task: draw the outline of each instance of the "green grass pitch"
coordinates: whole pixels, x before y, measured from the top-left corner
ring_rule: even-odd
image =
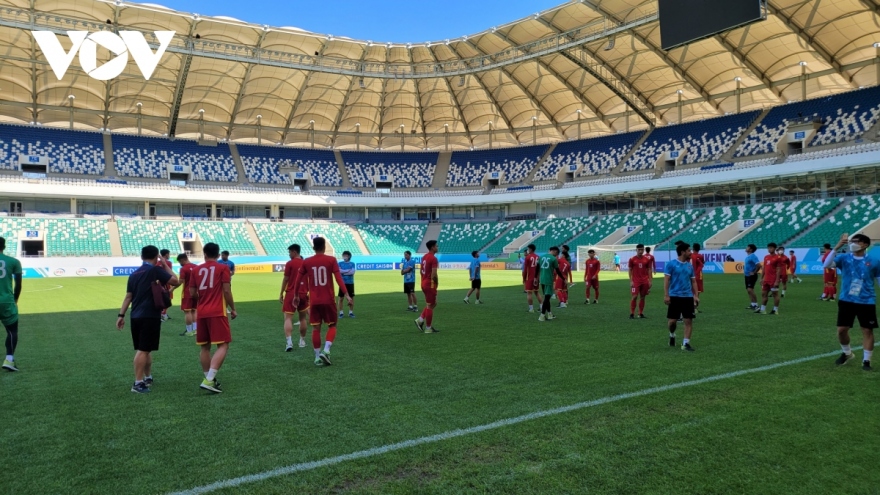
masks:
[[[696,320],[692,354],[668,347],[660,278],[648,303],[646,321],[628,321],[628,283],[619,275],[603,274],[601,305],[582,306],[583,283],[572,289],[571,307],[555,310],[557,321],[542,323],[528,313],[516,272],[485,272],[482,307],[461,302],[469,282],[465,271],[443,271],[435,323],[441,334],[418,334],[402,293],[399,274],[367,272],[357,274],[356,319],[341,320],[331,368],[315,368],[311,348],[285,353],[278,293],[280,274],[238,275],[232,284],[240,316],[232,325],[234,340],[221,374],[225,392],[215,397],[197,388],[202,377],[194,340],[182,337],[182,314],[175,306],[155,356],[153,393],[141,396],[128,392],[132,379],[130,333],[113,328],[126,283],[124,278],[26,280],[21,302],[20,373],[0,373],[1,494],[152,494],[186,490],[220,481],[591,400],[837,351],[834,304],[816,302],[822,283],[816,276],[790,287],[779,317],[749,313],[741,276],[707,276],[701,316]],[[830,357],[673,390],[656,392],[482,432],[224,489],[218,493],[290,494],[604,493],[626,494],[821,493],[877,494],[880,474],[874,461],[879,444],[880,373],[864,373],[855,361],[836,369]]]

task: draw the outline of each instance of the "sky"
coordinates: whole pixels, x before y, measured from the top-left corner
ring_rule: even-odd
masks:
[[[561,4],[566,0],[380,0],[366,1],[344,0],[243,0],[138,0],[162,5],[177,10],[209,16],[226,16],[252,23],[278,27],[291,26],[318,33],[378,42],[420,43],[458,37],[483,31],[494,26],[504,24]]]

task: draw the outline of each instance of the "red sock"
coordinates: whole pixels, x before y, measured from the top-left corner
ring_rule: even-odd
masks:
[[[590,298],[590,289],[589,285],[586,289],[586,300],[589,300]]]
[[[425,319],[427,327],[431,327],[432,326],[433,314],[433,310],[426,307],[425,312],[426,314]]]
[[[330,328],[329,326],[325,339],[326,342],[333,343],[335,339],[336,333],[336,328],[335,326],[331,326]]]
[[[426,315],[428,310],[427,306],[422,312],[420,315],[420,318],[424,320],[425,318],[426,320]]]
[[[320,328],[313,328],[312,337],[313,348],[317,350],[321,348],[321,339]]]
[[[639,304],[639,310],[640,314],[643,314],[645,305],[645,301],[644,299],[640,299]]]
[[[597,286],[595,289],[595,300],[598,300],[599,298],[599,289]]]
[[[636,306],[636,300],[634,299],[632,299],[630,304],[631,314],[634,314]]]

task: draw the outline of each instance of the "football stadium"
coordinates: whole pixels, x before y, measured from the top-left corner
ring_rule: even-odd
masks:
[[[575,0],[455,38],[396,43],[312,32],[279,15],[278,26],[219,16],[124,0],[0,0],[0,319],[6,334],[0,393],[3,494],[366,493],[877,494],[880,476],[871,463],[879,443],[880,372],[873,354],[880,244],[880,4],[875,0]],[[468,13],[441,10],[435,22]]]

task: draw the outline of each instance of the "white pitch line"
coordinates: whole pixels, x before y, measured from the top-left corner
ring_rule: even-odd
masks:
[[[606,397],[541,411],[468,428],[455,430],[355,452],[325,459],[286,466],[264,472],[216,482],[187,490],[172,493],[171,495],[195,495],[262,481],[277,477],[335,465],[348,461],[359,460],[421,445],[428,444],[518,424],[524,422],[625,400],[713,382],[776,369],[838,355],[841,351],[835,351],[759,367],[721,374],[699,379],[645,389]]]
[[[63,288],[63,286],[61,285],[57,285],[52,287],[44,289],[30,290],[21,292],[26,293],[38,292],[55,290]]]

